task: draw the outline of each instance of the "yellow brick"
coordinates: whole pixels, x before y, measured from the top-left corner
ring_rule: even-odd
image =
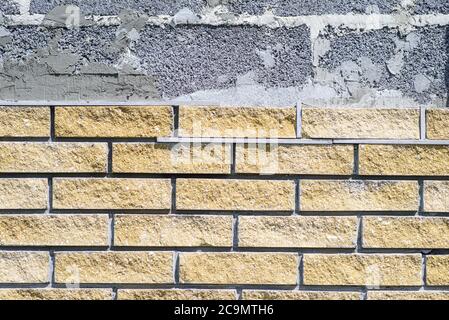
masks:
[[[429,212],[445,212],[449,211],[449,181],[424,181],[424,211]]]
[[[57,283],[105,283],[152,284],[168,284],[173,283],[173,254],[168,252],[79,252],[77,253],[56,253],[55,262],[55,278]]]
[[[396,254],[383,255],[377,254],[330,254],[326,255],[318,254],[306,254],[303,259],[304,267],[304,285],[342,285],[365,286],[422,286],[421,263],[421,254],[416,254],[404,255]]]
[[[108,289],[0,289],[0,300],[112,300],[112,290]]]
[[[36,108],[28,107],[0,107],[0,137],[48,137],[50,134],[50,109],[46,107],[34,107]]]
[[[273,174],[300,174],[333,175],[350,175],[353,173],[354,161],[354,151],[353,146],[339,145],[340,146],[298,145],[286,145],[270,146],[271,150],[267,150],[268,145],[245,145],[238,144],[236,151],[236,171],[240,173]]]
[[[0,245],[5,246],[104,246],[108,245],[108,215],[0,215]]]
[[[333,181],[327,180],[316,181],[306,180],[300,181],[300,206],[302,211],[408,211],[414,211],[418,210],[418,186],[417,182],[409,181],[356,181],[352,180],[348,181],[338,180]]]
[[[50,258],[47,252],[8,252],[2,251],[0,254],[0,283],[47,283],[49,280],[49,266]]]
[[[251,180],[227,180],[201,179],[177,179],[176,205],[178,210],[221,210],[225,211],[236,210],[277,211],[294,211],[295,186],[293,181],[273,181]]]
[[[248,290],[244,290],[242,296],[242,300],[361,300],[361,293],[357,292],[344,292],[322,291],[289,291],[285,290],[279,291]]]
[[[297,254],[283,253],[180,253],[180,283],[205,284],[262,284],[295,285],[297,282],[298,258]]]
[[[195,174],[207,173],[212,174],[230,174],[231,152],[231,145],[211,144],[206,145],[188,144],[161,144],[149,143],[145,144],[141,143],[130,143],[126,144],[115,144],[113,148],[113,172],[136,173],[172,173]]]
[[[427,139],[440,140],[449,139],[449,110],[446,108],[442,109],[430,109],[426,111],[427,123],[426,122],[427,132]]]
[[[449,171],[449,146],[414,146],[384,145],[362,145],[360,149],[359,171],[361,175],[392,175],[415,176],[445,176]]]
[[[303,137],[308,138],[329,138],[342,139],[346,138],[363,139],[419,139],[419,110],[406,108],[400,109],[384,109],[362,108],[315,108],[305,107],[302,111],[302,127]]]
[[[211,137],[246,137],[253,138],[257,137],[264,138],[268,137],[275,138],[296,138],[296,108],[242,107],[215,107],[199,106],[195,107],[181,106],[179,118],[180,130],[180,136]]]
[[[60,172],[64,173],[81,172],[106,172],[107,168],[107,156],[108,152],[106,144],[78,143],[0,143],[0,172],[22,173],[23,172],[35,172],[39,173],[48,172],[56,173]]]
[[[239,246],[244,247],[256,247],[315,248],[354,248],[356,244],[357,234],[357,217],[302,217],[298,216],[294,217],[242,217],[239,218]]]
[[[46,179],[0,179],[0,209],[46,209],[48,200],[47,191],[48,183]]]
[[[428,290],[426,291],[415,291],[417,292],[411,291],[369,291],[367,295],[367,300],[449,300],[449,292],[439,291],[432,291]]]
[[[426,263],[426,273],[427,285],[434,286],[449,286],[449,255],[433,255],[427,256]]]
[[[233,221],[232,217],[220,216],[159,216],[137,215],[117,215],[115,221],[115,239],[114,244],[118,246],[137,246],[160,247],[189,247],[193,246],[232,247],[232,227]]]
[[[53,204],[55,209],[154,209],[165,210],[170,209],[171,203],[171,185],[170,180],[166,179],[61,179],[54,179],[54,187]]]
[[[407,217],[363,217],[363,246],[367,248],[426,248],[430,249],[449,248],[449,218],[429,218]]]
[[[118,292],[118,299],[121,300],[236,300],[236,295],[235,291],[231,290],[192,290],[170,289],[151,289],[145,290],[120,289]]]
[[[103,107],[94,106],[90,107],[57,107],[55,114],[55,132],[57,137],[94,137],[98,138],[103,137],[152,137],[171,136],[173,129],[173,121],[172,108],[168,106],[113,106]]]

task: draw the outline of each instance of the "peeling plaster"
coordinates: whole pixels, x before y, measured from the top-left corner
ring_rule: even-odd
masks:
[[[40,30],[39,38],[35,38],[36,34],[31,27],[17,27],[3,28],[1,40],[3,51],[1,55],[2,65],[0,69],[0,99],[25,100],[90,100],[159,99],[160,95],[157,91],[153,76],[140,72],[138,63],[130,58],[131,54],[132,43],[137,40],[139,30],[145,26],[145,19],[137,19],[125,12],[121,18],[123,22],[119,27],[105,28],[98,30],[86,26],[81,18],[82,28],[72,25],[66,25],[67,7],[58,7],[47,15],[43,20],[51,22],[50,29],[46,23]],[[24,42],[29,42],[29,47],[23,46]],[[111,62],[120,61],[115,65]],[[24,51],[18,51],[22,46]],[[27,33],[32,36],[28,38]]]
[[[72,28],[67,23],[66,11],[74,7],[67,4],[53,9],[46,15],[34,14],[29,16],[29,1],[19,1],[22,15],[7,16],[0,23],[0,62],[4,65],[0,72],[0,100],[4,92],[20,92],[20,97],[27,97],[26,91],[14,82],[14,91],[9,84],[13,76],[4,72],[5,64],[8,71],[18,62],[7,54],[14,36],[11,27],[28,25],[42,27],[51,34],[56,45],[46,52],[41,50],[22,51],[22,70],[35,65],[40,66],[30,74],[44,78],[49,74],[82,79],[86,76],[92,77],[91,84],[100,83],[93,94],[94,98],[103,95],[110,99],[188,99],[199,98],[209,101],[223,101],[241,103],[269,101],[293,103],[299,99],[317,100],[324,104],[327,100],[369,104],[376,99],[386,104],[409,100],[415,103],[431,103],[442,100],[447,93],[447,82],[444,78],[446,58],[448,54],[441,42],[441,30],[427,38],[426,29],[433,31],[449,25],[449,15],[439,14],[420,9],[421,15],[414,15],[421,0],[401,0],[390,12],[376,4],[365,6],[360,10],[347,14],[293,15],[280,15],[276,8],[267,7],[261,14],[235,13],[232,8],[232,1],[207,0],[208,4],[201,9],[179,6],[168,15],[156,15],[148,16],[146,12],[124,12],[114,16],[80,15],[80,28],[114,28],[112,40],[103,46],[103,52],[92,50],[89,43],[83,48],[71,45],[73,36],[65,40],[66,32],[60,33],[53,28]],[[184,30],[196,27],[225,28],[234,27],[250,27],[268,29],[292,29],[304,26],[308,27],[311,50],[310,60],[312,72],[300,81],[285,82],[289,73],[278,69],[286,64],[278,58],[283,43],[259,46],[255,44],[250,60],[243,59],[236,73],[217,72],[223,70],[211,64],[212,78],[202,71],[208,50],[213,53],[214,41],[198,44],[199,59],[189,56],[192,61],[174,65],[170,59],[179,59],[175,49],[168,47],[160,57],[143,54],[142,45],[151,46],[150,36],[145,30],[149,27],[172,28],[181,43],[196,35],[183,34]],[[339,39],[345,39],[349,35],[361,35],[352,46],[353,50],[336,50],[335,43]],[[90,96],[89,88],[80,90],[75,79],[75,89],[66,90],[69,94],[55,98],[64,99],[84,95],[79,91],[86,90],[85,96]],[[189,85],[181,87],[172,76],[167,78],[167,74],[182,74]],[[379,41],[379,52],[373,47],[364,52],[369,41]],[[446,10],[436,2],[428,8]],[[292,67],[290,72],[294,75],[305,71]],[[390,35],[376,39],[375,34],[383,34],[387,31]],[[169,72],[158,66],[166,62]],[[194,69],[190,68],[196,68],[198,76],[190,77]],[[374,40],[362,37],[367,34],[372,35]],[[105,83],[111,85],[113,89],[105,89]],[[21,82],[27,80],[26,73]],[[231,66],[234,58],[230,57]],[[29,83],[24,83],[26,89]]]

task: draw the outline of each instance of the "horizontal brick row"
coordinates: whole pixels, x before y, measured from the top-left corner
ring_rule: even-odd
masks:
[[[199,144],[127,143],[117,143],[112,146],[112,171],[118,173],[191,174],[231,174],[232,153],[230,144]],[[259,145],[236,145],[236,173],[250,174],[343,175],[350,176],[354,171],[354,150],[352,145],[282,145],[270,146],[269,150]],[[0,173],[107,173],[108,147],[106,143],[52,143],[30,142],[2,142],[0,146]],[[446,176],[449,171],[449,146],[361,145],[359,149],[358,170],[360,175],[375,176]]]
[[[235,290],[183,289],[118,289],[117,294],[117,300],[233,300],[237,299],[237,294]],[[111,289],[0,289],[0,300],[111,300],[113,296]],[[359,291],[308,291],[286,290],[243,290],[241,298],[244,300],[360,300],[362,295]],[[449,292],[445,291],[432,290],[420,291],[400,291],[368,290],[366,299],[371,300],[449,300]]]
[[[295,182],[291,180],[176,179],[176,209],[190,211],[202,210],[225,211],[295,211]],[[114,210],[123,209],[137,210],[141,209],[154,210],[169,210],[172,205],[172,185],[170,179],[85,178],[54,178],[52,200],[54,209],[105,210],[110,209]],[[301,180],[299,184],[300,192],[300,211],[417,211],[419,207],[419,187],[416,181],[361,180]],[[48,209],[48,179],[32,178],[2,178],[0,182],[0,209]],[[449,212],[449,181],[424,181],[424,212]]]
[[[238,222],[238,246],[244,248],[355,248],[358,234],[358,217],[266,216],[241,216]],[[233,247],[233,219],[229,216],[210,216],[135,215],[119,214],[114,218],[114,246],[122,247]],[[0,246],[109,246],[109,219],[107,215],[75,215],[71,214],[31,215],[0,215]],[[362,218],[362,248],[401,249],[442,249],[449,248],[449,218],[429,217],[374,217],[368,216]]]
[[[302,257],[303,269],[304,286],[423,286],[423,263],[421,254],[304,254]],[[244,285],[279,285],[294,286],[298,284],[298,277],[300,256],[293,253],[179,253],[179,280],[181,284]],[[174,284],[173,270],[174,262],[174,254],[170,252],[144,252],[138,251],[124,252],[55,252],[55,282],[65,284]],[[0,283],[49,283],[50,258],[47,252],[0,252]],[[449,282],[449,255],[428,255],[426,259],[426,284],[430,286],[447,286]]]
[[[297,138],[296,125],[300,120],[302,129],[301,136],[305,138],[358,139],[420,139],[420,110],[415,108],[381,108],[320,108],[304,106],[301,111],[301,119],[296,119],[296,108],[257,108],[181,106],[179,110],[179,137],[264,137]],[[90,107],[55,107],[55,137],[76,138],[122,138],[163,137],[174,135],[174,112],[171,106],[94,106]],[[50,107],[0,107],[0,137],[50,137]],[[433,140],[449,139],[449,111],[445,109],[427,109],[426,116],[427,138]]]

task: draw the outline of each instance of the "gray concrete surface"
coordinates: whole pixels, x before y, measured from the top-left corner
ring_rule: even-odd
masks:
[[[18,4],[12,0],[3,0],[1,1],[0,2],[0,14],[18,14],[20,13]]]
[[[198,14],[205,3],[205,0],[49,0],[45,1],[39,0],[32,0],[31,2],[30,9],[31,13],[36,13],[45,14],[51,11],[54,7],[62,5],[75,5],[79,7],[83,13],[87,14],[104,15],[117,15],[122,11],[126,9],[133,10],[151,15],[174,15],[180,10],[187,7]]]
[[[309,104],[379,106],[446,105],[449,82],[449,2],[433,0],[352,0],[348,1],[292,0],[183,0],[179,1],[165,0],[88,0],[11,0],[0,3],[0,100],[126,101],[131,100],[175,102],[202,102],[247,105],[289,105],[301,100]]]
[[[449,2],[445,0],[417,0],[416,2],[416,6],[415,13],[422,14],[434,13],[449,14]]]

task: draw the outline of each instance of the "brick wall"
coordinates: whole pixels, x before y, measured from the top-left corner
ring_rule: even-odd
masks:
[[[332,109],[303,107],[293,108],[227,108],[180,106],[58,106],[54,107],[0,107],[0,299],[387,299],[449,299],[449,222],[447,215],[449,208],[449,112],[444,109]]]

